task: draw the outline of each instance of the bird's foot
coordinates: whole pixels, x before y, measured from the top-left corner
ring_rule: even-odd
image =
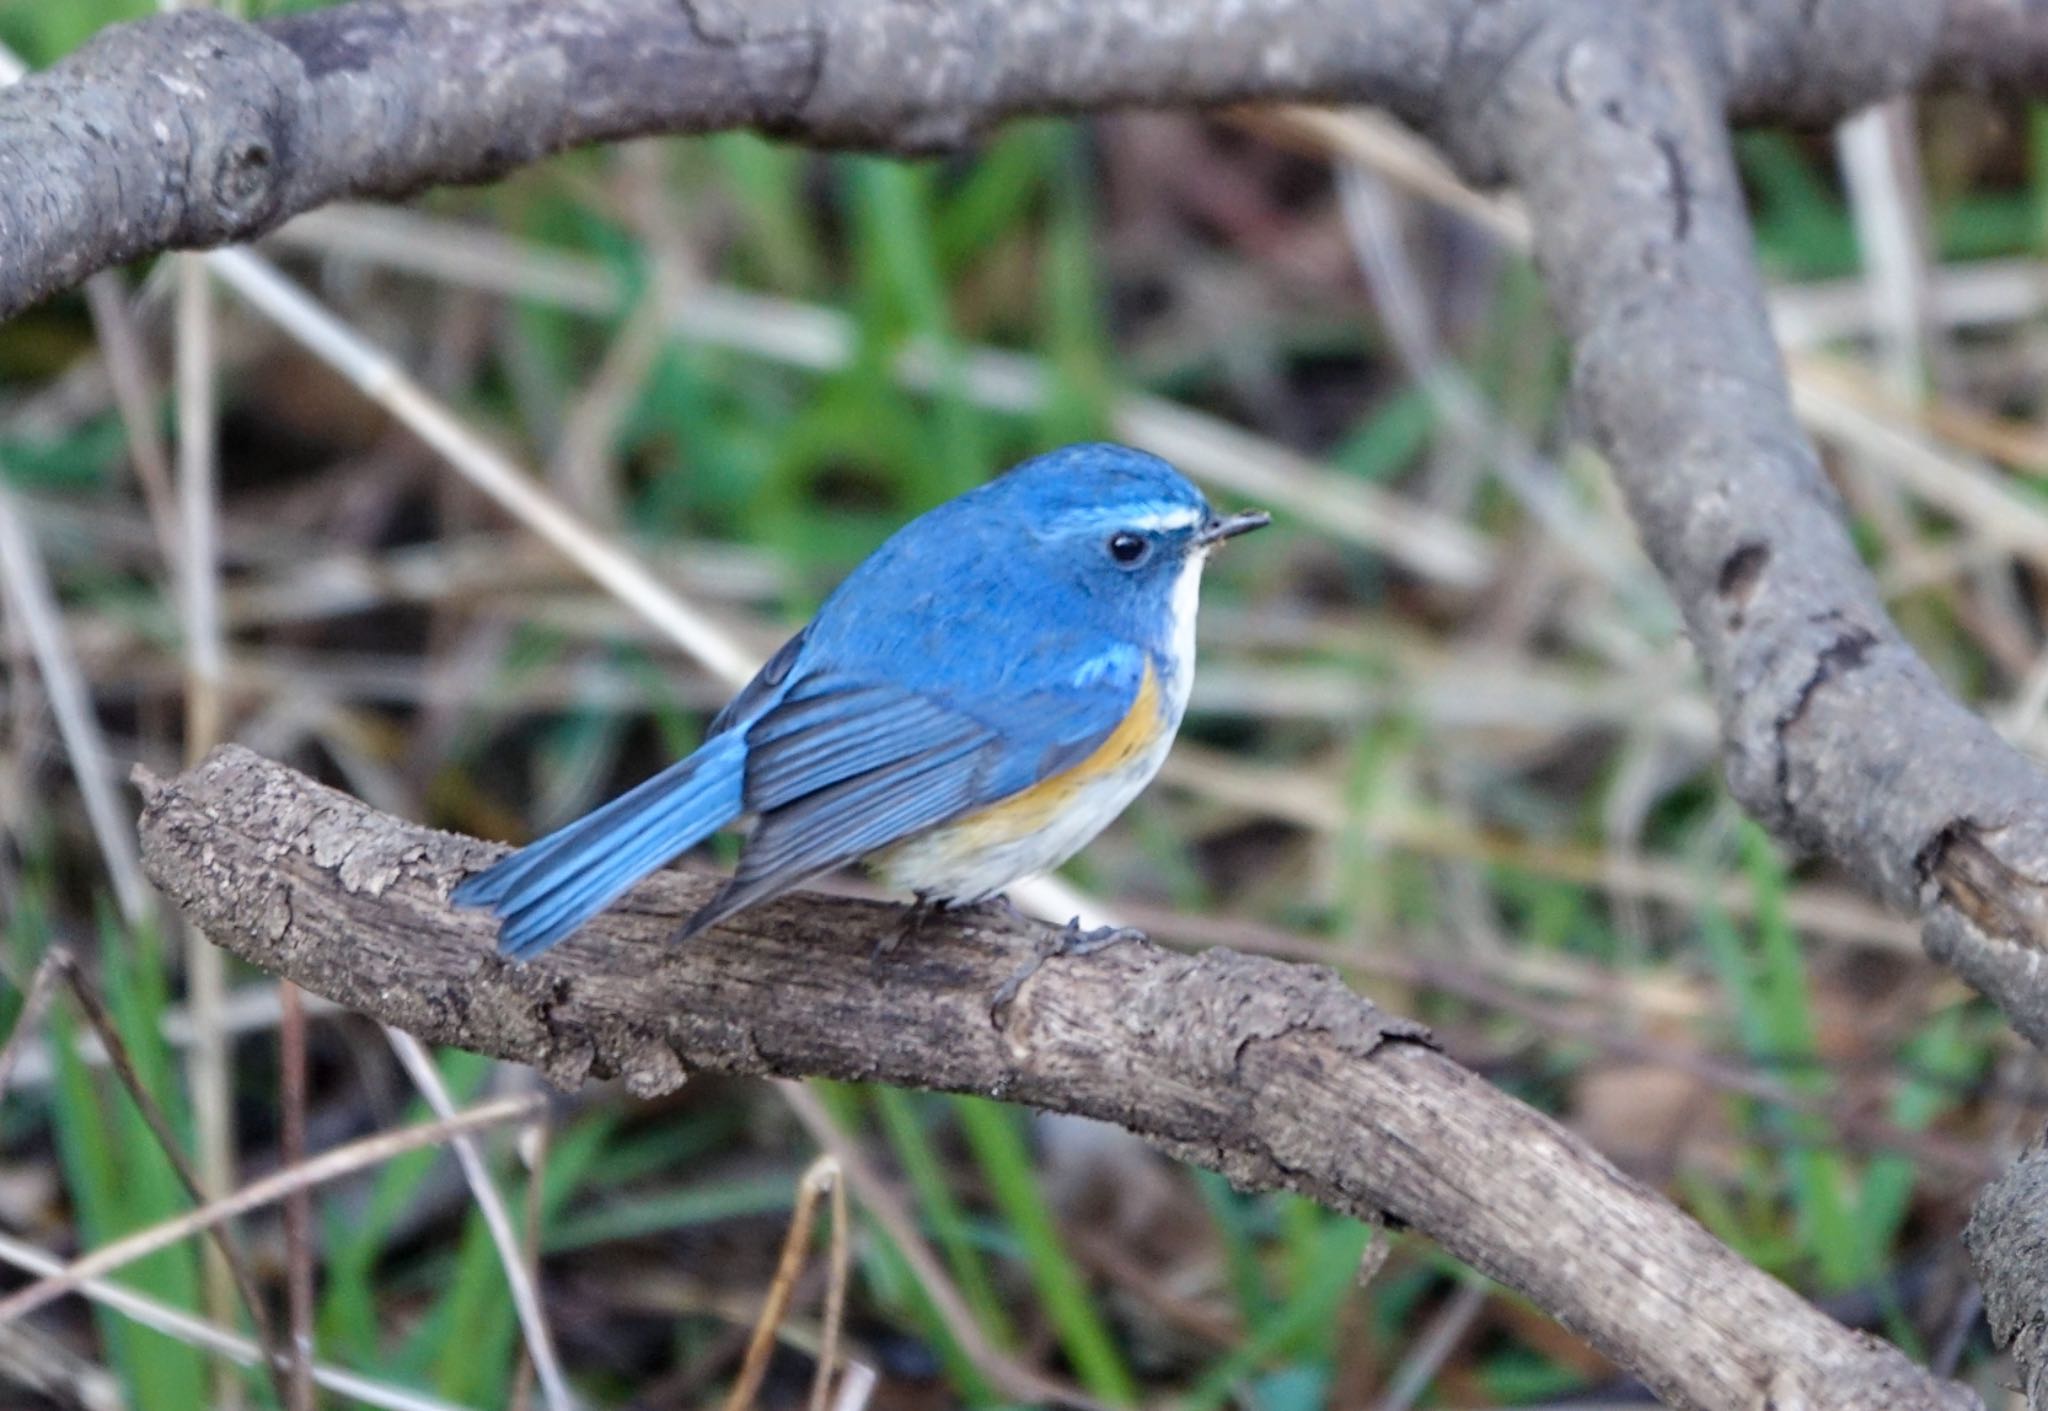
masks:
[[[954,905],[948,908],[957,914],[985,921],[999,921],[1016,923],[1033,921],[1010,899],[1007,893],[998,892],[969,903]]]
[[[910,907],[906,908],[898,927],[878,939],[872,957],[878,959],[892,952],[905,941],[915,940],[939,913],[948,912],[970,921],[1023,923],[1033,920],[1018,909],[1005,893],[1000,893],[971,902],[957,903],[920,891]]]
[[[898,925],[894,930],[885,932],[876,942],[870,958],[877,961],[894,951],[904,941],[917,939],[934,915],[944,908],[944,903],[921,891],[916,894],[914,902],[904,912]]]
[[[1065,927],[1037,944],[1031,958],[999,986],[991,999],[989,1012],[992,1021],[1000,1026],[1003,1013],[1016,998],[1023,986],[1050,960],[1058,957],[1091,955],[1123,942],[1144,941],[1148,938],[1143,931],[1130,927],[1104,926],[1083,930],[1078,917],[1069,920]]]
[[[1052,954],[1083,956],[1096,953],[1113,945],[1125,942],[1141,942],[1148,939],[1146,933],[1134,927],[1104,926],[1083,930],[1080,925],[1079,918],[1075,917],[1056,935]]]

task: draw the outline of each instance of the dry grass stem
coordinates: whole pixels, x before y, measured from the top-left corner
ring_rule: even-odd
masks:
[[[840,1170],[864,1208],[897,1247],[935,1309],[968,1358],[1002,1394],[1028,1402],[1048,1402],[1094,1408],[1098,1404],[1077,1389],[1055,1381],[1013,1360],[990,1343],[969,1305],[888,1183],[874,1170],[856,1144],[847,1137],[822,1104],[803,1084],[794,1080],[777,1080],[776,1085],[812,1140],[838,1161]]]
[[[216,273],[249,303],[409,427],[473,485],[665,633],[683,651],[728,684],[738,686],[750,677],[756,663],[726,632],[676,595],[618,546],[588,526],[426,392],[401,366],[247,250],[222,250],[208,256]]]
[[[28,642],[121,913],[129,925],[146,925],[155,914],[154,896],[144,877],[127,811],[116,792],[114,763],[94,708],[91,692],[70,644],[44,561],[0,470],[0,594],[4,594],[12,620]]]
[[[749,1411],[759,1390],[781,1324],[794,1296],[796,1284],[808,1259],[817,1210],[826,1196],[840,1185],[839,1165],[833,1156],[820,1156],[806,1169],[798,1183],[792,1215],[773,1276],[743,1355],[738,1374],[723,1404],[725,1411]],[[811,1405],[817,1406],[830,1373],[830,1352],[820,1352]],[[824,1332],[828,1347],[837,1340],[837,1330],[828,1316]]]
[[[264,1366],[265,1353],[251,1340],[104,1278],[89,1278],[79,1285],[78,1293],[141,1324],[244,1366]],[[470,1411],[469,1408],[317,1362],[312,1373],[318,1385],[383,1411]],[[67,1268],[62,1261],[8,1235],[0,1234],[0,1260],[26,1272],[47,1278],[61,1277]]]
[[[466,1130],[450,1130],[450,1143],[497,1252],[519,1320],[527,1352],[552,1411],[573,1411],[578,1404],[558,1357],[536,1281],[508,1211],[478,1147]],[[453,1122],[459,1116],[452,1097],[424,1046],[410,1034],[385,1025],[386,1036],[410,1078],[443,1123]],[[544,1100],[534,1096],[522,1100],[536,1104],[536,1116],[545,1112]]]
[[[1173,461],[1195,479],[1274,510],[1298,515],[1330,533],[1385,554],[1425,578],[1458,588],[1477,588],[1493,575],[1493,549],[1484,537],[1454,519],[1327,470],[1275,442],[1161,398],[1139,395],[1113,399],[1109,412],[1116,435]],[[547,300],[591,315],[612,313],[618,301],[614,283],[596,263],[551,253],[491,233],[457,228],[398,212],[343,208],[301,216],[273,238],[348,259],[372,261],[468,287]],[[670,327],[676,337],[822,372],[840,369],[853,359],[858,341],[851,319],[824,307],[709,285],[689,291],[674,307]],[[959,386],[969,399],[986,408],[1020,414],[1037,411],[1046,400],[1048,376],[1042,363],[1025,355],[972,347],[957,358]],[[941,363],[931,349],[911,343],[897,364],[906,385],[928,389],[939,383]]]
[[[532,1119],[545,1106],[542,1098],[527,1096],[487,1102],[445,1118],[355,1141],[243,1186],[226,1197],[103,1246],[0,1301],[0,1324],[17,1319],[105,1274],[246,1212],[279,1200],[292,1191],[307,1189],[382,1163],[408,1152],[505,1123]]]

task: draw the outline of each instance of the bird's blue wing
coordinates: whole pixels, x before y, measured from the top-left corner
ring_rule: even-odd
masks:
[[[706,738],[722,734],[737,722],[749,719],[766,706],[797,666],[812,629],[808,624],[786,641],[736,695],[710,720]]]
[[[820,874],[1026,788],[1084,757],[1121,723],[1135,694],[1135,683],[1111,674],[1061,688],[1008,692],[971,704],[888,684],[827,676],[806,679],[747,727],[746,808],[760,819],[730,882],[683,928],[686,936]]]

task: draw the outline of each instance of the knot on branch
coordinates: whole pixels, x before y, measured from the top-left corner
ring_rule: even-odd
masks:
[[[1341,1054],[1364,1059],[1390,1040],[1434,1044],[1426,1026],[1386,1014],[1349,988],[1333,970],[1319,965],[1289,964],[1215,947],[1194,956],[1173,958],[1161,964],[1121,1017],[1133,1037],[1156,1045],[1171,1066],[1206,1079],[1242,1082],[1247,1053],[1256,1045],[1298,1035],[1314,1035]]]
[[[269,225],[280,213],[293,150],[304,75],[292,53],[258,29],[208,10],[192,9],[109,29],[41,78],[53,96],[63,95],[52,116],[94,147],[122,185],[159,189],[152,239],[171,245],[212,245],[247,236]]]
[[[812,143],[884,148],[911,155],[947,153],[965,144],[986,119],[993,58],[962,7],[930,5],[902,0],[823,10],[805,0],[679,0],[692,30],[701,41],[735,56],[755,107],[753,121],[767,132],[800,135]],[[899,79],[878,91],[873,75],[894,68]],[[908,71],[897,61],[904,52],[917,52],[920,62]],[[802,76],[794,85],[787,78],[793,70]]]

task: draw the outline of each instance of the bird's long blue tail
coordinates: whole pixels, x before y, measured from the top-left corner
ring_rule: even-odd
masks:
[[[465,880],[451,894],[456,905],[488,908],[501,918],[500,950],[513,958],[529,959],[557,943],[640,880],[737,817],[742,810],[745,754],[744,731],[717,735],[696,752],[612,801]]]

